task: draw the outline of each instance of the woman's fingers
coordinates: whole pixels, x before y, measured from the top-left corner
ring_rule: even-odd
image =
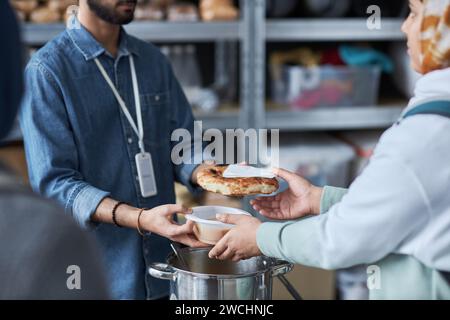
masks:
[[[280,206],[278,202],[274,202],[276,203],[257,203],[252,206],[256,211],[261,211],[272,212],[278,210],[278,211],[280,210]]]
[[[233,253],[232,249],[228,248],[220,255],[216,256],[216,259],[221,260],[228,260],[234,256],[234,251]]]
[[[272,211],[264,210],[258,210],[259,213],[264,216],[271,219],[276,220],[285,220],[290,218],[286,216],[280,210],[276,209],[277,210],[270,210]]]
[[[212,259],[213,259],[221,255],[226,251],[228,247],[227,245],[226,236],[220,240],[211,250],[209,253],[209,257]]]
[[[264,207],[274,209],[278,209],[280,206],[280,202],[275,200],[267,200],[269,201],[264,201],[261,203]]]
[[[279,208],[280,204],[278,203],[280,202],[275,199],[264,199],[259,200],[253,200],[249,203],[251,203],[251,205],[256,205],[260,207],[276,209],[277,208]]]
[[[275,168],[274,167],[273,172],[276,176],[280,177],[290,184],[296,182],[300,177],[294,173],[280,168]]]

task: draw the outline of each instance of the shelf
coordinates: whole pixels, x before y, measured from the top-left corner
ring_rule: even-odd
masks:
[[[370,30],[367,28],[366,19],[358,18],[334,19],[312,19],[298,19],[268,20],[266,26],[266,35],[267,41],[274,42],[303,41],[378,41],[387,40],[391,41],[404,40],[405,36],[401,31],[402,20],[393,18],[383,18],[381,24],[381,30]]]
[[[165,42],[212,42],[220,40],[234,40],[236,41],[240,39],[240,21],[230,22],[188,22],[184,23],[174,22],[150,22],[144,21],[142,22],[134,22],[124,28],[130,33],[130,34],[146,41]],[[40,45],[44,44],[55,37],[60,33],[65,30],[65,25],[61,23],[55,24],[40,24],[24,23],[22,29],[24,42],[29,45]]]
[[[194,115],[197,121],[203,121],[203,130],[210,129],[217,129],[221,130],[239,128],[239,116],[238,112],[220,112],[208,113],[194,112]]]
[[[236,21],[237,22],[189,22],[185,23],[171,22],[135,22],[126,27],[127,31],[136,37],[150,41],[173,42],[212,42],[220,40],[239,40],[240,22]]]
[[[238,112],[226,112],[204,113],[195,112],[194,114],[197,121],[203,121],[202,125],[204,130],[213,128],[221,130],[239,128],[239,117]],[[8,136],[0,141],[0,145],[24,140],[23,139],[22,134],[18,122],[12,130]]]
[[[398,19],[382,19],[382,30],[369,30],[366,25],[366,19],[298,19],[268,20],[266,26],[266,40],[272,42],[299,41],[379,41],[386,40],[393,41],[406,39],[400,29],[402,20]],[[132,23],[124,28],[132,35],[148,41],[161,42],[213,42],[221,40],[237,41],[241,39],[241,21],[229,22],[155,22],[141,21]],[[42,45],[55,37],[65,29],[65,25],[61,23],[53,24],[40,24],[24,23],[23,28],[23,34],[24,42],[29,45]]]
[[[266,118],[266,127],[269,129],[274,129],[298,131],[340,130],[367,129],[385,129],[395,123],[401,114],[403,107],[396,106],[388,107],[338,107],[331,109],[318,109],[310,111],[268,111]]]

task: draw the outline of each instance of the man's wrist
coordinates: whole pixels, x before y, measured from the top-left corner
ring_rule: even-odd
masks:
[[[152,229],[153,223],[153,219],[152,215],[148,210],[144,210],[141,214],[141,216],[139,220],[139,224],[141,231],[148,232],[154,232],[153,227]],[[138,214],[139,216],[140,211],[139,209]]]
[[[124,226],[131,228],[135,228],[137,225],[137,221],[140,209],[133,207],[129,205],[123,204],[117,208],[116,215],[116,220],[119,225]]]

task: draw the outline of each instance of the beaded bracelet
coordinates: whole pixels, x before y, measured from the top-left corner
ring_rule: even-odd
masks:
[[[112,211],[112,218],[113,222],[117,227],[122,228],[122,226],[118,224],[116,217],[116,212],[119,206],[127,203],[123,202],[117,202],[114,207]]]

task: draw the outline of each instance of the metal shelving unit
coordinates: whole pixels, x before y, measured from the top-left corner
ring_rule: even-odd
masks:
[[[203,129],[216,129],[223,130],[237,127],[240,122],[240,114],[238,111],[234,112],[230,112],[226,111],[227,112],[218,112],[210,113],[194,112],[194,115],[197,120],[201,120],[203,123]]]
[[[188,22],[184,23],[176,22],[153,22],[141,21],[134,22],[124,28],[131,34],[146,41],[163,42],[197,42],[234,41],[239,41],[240,22],[213,22],[209,23],[199,22]],[[65,25],[61,23],[55,24],[46,24],[40,25],[29,23],[25,23],[22,31],[24,42],[29,45],[40,45],[49,41],[60,33],[65,30]]]
[[[125,28],[130,34],[146,41],[170,43],[171,42],[183,43],[222,42],[229,41],[242,42],[241,32],[244,22],[240,21],[230,22],[152,22],[140,21],[132,23]],[[39,46],[44,44],[66,29],[63,23],[41,25],[29,23],[25,23],[22,27],[22,35],[24,43],[29,46]],[[196,113],[196,119],[204,121],[204,128],[216,128],[221,129],[234,128],[238,126],[247,127],[246,122],[241,119],[244,117],[243,112],[216,112],[210,114],[200,113]]]
[[[344,19],[305,19],[267,20],[266,27],[267,41],[274,42],[297,41],[306,41],[310,42],[317,41],[373,41],[396,40],[403,40],[404,36],[401,30],[401,26],[402,22],[398,19],[388,18],[382,19],[381,30],[368,30],[366,23],[366,19],[358,18],[346,18]]]
[[[311,111],[303,111],[299,112],[291,111],[272,111],[267,113],[266,120],[266,127],[269,129],[278,129],[288,131],[316,131],[339,130],[374,129],[385,128],[393,124],[399,117],[403,108],[394,106],[372,107],[358,107],[338,107],[331,109],[319,109]]]
[[[241,98],[239,111],[207,114],[201,113],[197,114],[197,118],[204,121],[204,127],[222,129],[239,127],[244,128],[274,128],[297,131],[384,128],[390,126],[400,114],[402,106],[383,107],[379,106],[324,109],[304,112],[284,111],[270,111],[266,109],[265,97],[266,43],[271,42],[355,41],[400,41],[405,38],[400,30],[401,20],[384,18],[380,30],[368,30],[365,18],[350,19],[286,19],[278,20],[266,19],[265,10],[265,0],[241,0],[241,20],[234,22],[191,22],[183,23],[161,22],[135,22],[125,27],[129,33],[147,41],[162,42],[210,42],[233,41],[241,43]],[[37,25],[24,23],[23,30],[24,43],[31,46],[42,45],[64,30],[64,24]]]
[[[405,37],[401,30],[402,20],[393,18],[383,18],[380,30],[370,30],[366,24],[365,18],[319,19],[295,19],[273,20],[263,18],[258,24],[265,27],[266,42],[294,42],[359,41],[403,41]],[[362,129],[384,129],[393,124],[399,117],[404,106],[395,105],[393,106],[368,106],[360,107],[356,106],[344,108],[327,108],[308,111],[273,111],[265,110],[265,122],[260,125],[267,128],[294,131],[312,131]]]

